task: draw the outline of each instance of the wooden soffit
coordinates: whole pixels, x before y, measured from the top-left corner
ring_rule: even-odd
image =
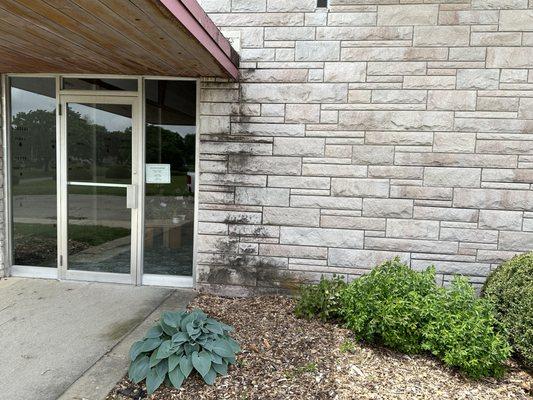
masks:
[[[195,0],[0,0],[0,73],[58,73],[144,75],[196,77],[218,77],[238,79],[238,55]]]

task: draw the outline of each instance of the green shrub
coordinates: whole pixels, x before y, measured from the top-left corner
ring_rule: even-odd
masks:
[[[133,344],[130,350],[131,362],[128,375],[133,382],[138,383],[145,379],[148,394],[153,393],[165,380],[178,389],[194,369],[199,373],[207,384],[213,384],[217,375],[226,375],[229,364],[235,364],[235,353],[240,351],[240,347],[229,335],[233,328],[209,317],[200,310],[191,311],[165,312],[158,323],[149,329],[144,339]]]
[[[438,288],[426,297],[426,313],[431,316],[422,330],[423,341],[422,348],[429,351],[450,366],[459,368],[470,377],[475,378],[486,376],[502,376],[504,369],[501,363],[510,356],[510,348],[504,335],[499,334],[495,329],[497,325],[492,304],[487,300],[477,298],[473,287],[469,284],[467,279],[462,277],[455,277],[450,289]]]
[[[497,325],[492,304],[488,300],[476,298],[474,289],[465,278],[456,278],[449,289],[436,286],[434,267],[428,267],[425,271],[417,272],[396,258],[375,268],[371,272],[347,284],[335,284],[338,280],[323,280],[317,285],[304,288],[297,310],[298,314],[308,317],[316,316],[322,319],[331,319],[331,315],[338,316],[357,337],[370,342],[379,343],[406,353],[431,352],[449,366],[456,367],[472,378],[487,376],[499,376],[503,371],[503,362],[508,358],[510,349],[506,338],[496,330]]]
[[[483,295],[495,305],[496,316],[507,333],[515,355],[527,368],[533,368],[533,252],[516,256],[504,263],[493,271],[484,285]]]
[[[334,320],[340,317],[339,311],[340,307],[340,295],[347,285],[343,278],[339,276],[334,276],[331,280],[321,276],[320,282],[316,285],[305,285],[301,287],[297,304],[295,308],[295,313],[298,317],[303,318],[310,319],[314,317],[318,318],[323,321],[330,320]]]
[[[347,327],[353,331],[358,337],[370,342],[379,342],[389,347],[407,353],[419,353],[422,349],[422,328],[427,322],[429,317],[425,309],[425,297],[435,289],[435,272],[432,267],[423,272],[416,272],[397,258],[386,262],[372,270],[368,275],[364,275],[352,282],[341,295],[342,305],[342,315]]]

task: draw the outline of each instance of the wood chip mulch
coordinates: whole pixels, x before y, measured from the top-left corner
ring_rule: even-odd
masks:
[[[231,368],[228,376],[218,378],[213,386],[206,386],[197,376],[188,379],[180,390],[162,387],[152,396],[146,397],[145,386],[132,384],[125,378],[115,387],[105,400],[185,400],[213,400],[234,399],[238,400],[273,399],[285,400],[360,399],[470,399],[482,400],[517,399],[532,399],[533,378],[529,374],[512,364],[502,380],[487,379],[476,381],[468,380],[429,356],[408,356],[381,348],[362,345],[350,339],[350,332],[335,325],[297,319],[293,314],[294,300],[286,297],[270,296],[242,299],[231,299],[201,294],[191,303],[190,308],[200,308],[212,316],[235,327],[234,338],[240,343],[243,350],[238,357],[238,364]]]

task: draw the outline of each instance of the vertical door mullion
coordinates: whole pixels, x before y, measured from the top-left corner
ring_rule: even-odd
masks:
[[[139,186],[138,182],[139,164],[138,160],[139,156],[138,151],[138,143],[137,143],[139,134],[138,129],[138,116],[139,112],[136,98],[131,104],[132,110],[132,158],[131,156],[132,170],[131,185],[138,188],[135,193],[136,198],[136,208],[131,208],[131,232],[130,271],[132,284],[136,284],[138,280],[138,256],[137,252],[138,246],[138,218],[139,196]]]
[[[58,176],[57,181],[58,191],[57,195],[58,201],[58,268],[58,273],[59,279],[66,279],[66,273],[68,265],[68,197],[67,176],[68,172],[67,129],[67,103],[58,92],[58,108],[57,112],[58,118],[58,138],[57,142],[58,152],[57,150],[58,160],[57,164]]]
[[[144,79],[139,77],[138,84],[137,110],[134,116],[134,124],[137,128],[136,136],[134,140],[137,155],[136,159],[137,165],[136,183],[138,187],[137,193],[138,197],[137,201],[136,218],[137,222],[135,235],[137,243],[133,251],[136,255],[136,267],[135,282],[138,286],[142,284],[143,272],[144,250],[144,209],[145,187],[144,183],[145,165],[145,125],[144,92]]]

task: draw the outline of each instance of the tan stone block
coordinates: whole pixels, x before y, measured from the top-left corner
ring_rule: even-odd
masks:
[[[414,46],[468,46],[470,39],[470,27],[466,26],[416,26],[414,29],[414,35],[413,42]]]
[[[476,106],[476,100],[477,96],[475,91],[457,90],[430,90],[428,93],[428,110],[474,110]]]
[[[378,6],[378,15],[377,24],[386,26],[403,25],[437,25],[438,5],[424,5],[420,4],[412,5],[402,4],[400,5],[382,5]]]

